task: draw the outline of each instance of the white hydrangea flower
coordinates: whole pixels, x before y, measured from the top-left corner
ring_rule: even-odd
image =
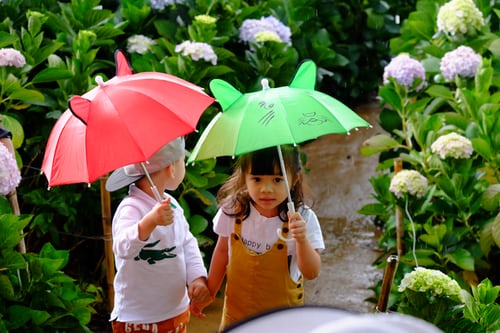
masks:
[[[267,16],[269,17],[264,17],[258,20],[256,19],[248,19],[244,20],[239,30],[239,34],[240,40],[247,43],[250,42],[256,42],[256,35],[261,32],[268,31],[273,32],[279,36],[281,42],[285,42],[289,45],[291,45],[291,32],[290,28],[285,25],[273,16]]]
[[[9,66],[19,68],[23,67],[26,63],[25,57],[23,56],[21,52],[15,49],[11,48],[1,48],[0,51],[0,67],[5,67]]]
[[[198,42],[185,41],[180,44],[176,45],[175,52],[180,53],[184,56],[189,56],[192,60],[197,61],[202,59],[215,65],[217,64],[217,56],[214,51],[211,45],[206,43]]]
[[[446,80],[451,81],[455,80],[455,76],[460,76],[464,78],[471,78],[475,76],[478,68],[482,60],[481,55],[475,53],[473,49],[467,46],[459,46],[458,48],[452,51],[446,53],[441,60],[440,65],[440,69],[443,76]]]
[[[444,33],[452,39],[457,40],[469,32],[474,32],[480,30],[484,25],[484,20],[482,12],[478,9],[472,0],[451,0],[451,1],[443,5],[439,10],[437,17],[437,24],[438,30]]]
[[[424,86],[425,76],[425,70],[423,66],[420,62],[416,60],[411,58],[408,54],[400,54],[392,59],[388,65],[384,69],[383,78],[384,84],[389,83],[389,78],[393,78],[397,83],[405,87],[409,90],[413,88],[416,79],[421,79],[422,83],[417,86],[414,90],[419,91]]]
[[[129,53],[137,53],[143,55],[147,53],[150,50],[151,46],[156,44],[156,42],[152,39],[143,35],[134,35],[128,38],[127,41],[127,49]]]
[[[391,181],[389,189],[398,198],[402,198],[405,193],[416,196],[419,198],[423,196],[428,186],[428,180],[417,171],[413,170],[401,170],[394,175]]]
[[[457,281],[449,277],[449,276],[438,270],[429,269],[422,267],[417,267],[411,272],[405,274],[399,286],[398,291],[402,292],[408,289],[418,292],[430,292],[435,296],[443,296],[456,298],[463,302],[462,289],[457,282]]]
[[[255,34],[255,41],[258,43],[262,43],[271,41],[272,42],[282,42],[278,34],[272,31],[262,31]]]
[[[431,144],[431,151],[440,155],[441,159],[444,159],[448,157],[455,158],[455,159],[468,158],[472,155],[473,151],[472,143],[469,139],[454,132],[441,136],[435,141]]]
[[[7,195],[18,186],[21,180],[20,170],[19,169],[16,160],[6,146],[0,143],[0,195]]]

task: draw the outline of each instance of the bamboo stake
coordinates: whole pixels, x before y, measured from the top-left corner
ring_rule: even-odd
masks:
[[[398,258],[401,258],[403,254],[404,250],[403,238],[404,236],[404,222],[403,213],[402,209],[398,206],[397,205],[395,210],[396,226],[397,248],[397,252]],[[402,161],[400,158],[396,158],[394,162],[394,172],[395,174],[402,170]]]
[[[386,312],[390,294],[391,289],[398,263],[398,256],[394,255],[390,255],[387,259],[387,264],[385,269],[384,274],[380,295],[376,309],[380,312]]]
[[[104,239],[105,260],[106,270],[106,276],[108,292],[108,303],[109,311],[112,311],[114,304],[114,290],[113,283],[115,272],[114,259],[112,247],[112,229],[111,208],[111,204],[110,193],[105,189],[105,185],[107,176],[100,178],[101,204],[102,220]]]

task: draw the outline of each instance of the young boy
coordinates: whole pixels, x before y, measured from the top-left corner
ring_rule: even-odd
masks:
[[[164,191],[176,189],[183,180],[185,173],[185,148],[183,138],[177,138],[166,145],[151,157],[145,165],[152,180],[163,199],[159,204],[156,199],[150,184],[140,164],[129,165],[113,172],[106,183],[106,189],[111,192],[129,185],[129,191],[118,207],[113,218],[113,249],[117,271],[114,282],[115,295],[114,306],[111,317],[113,332],[185,332],[191,314],[200,317],[205,317],[199,309],[212,301],[206,283],[207,273],[196,240],[190,231],[182,209],[176,200]]]

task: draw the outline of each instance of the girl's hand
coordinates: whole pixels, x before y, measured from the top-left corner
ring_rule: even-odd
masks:
[[[306,222],[298,212],[293,213],[295,214],[289,214],[289,223],[290,233],[292,237],[297,241],[295,242],[301,243],[307,240],[307,233]]]

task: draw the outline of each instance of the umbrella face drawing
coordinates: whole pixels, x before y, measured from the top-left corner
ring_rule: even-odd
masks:
[[[235,156],[261,149],[284,144],[298,144],[328,134],[348,134],[353,129],[360,127],[370,127],[371,125],[349,108],[334,98],[321,92],[314,90],[316,78],[316,65],[311,61],[306,61],[301,64],[290,85],[285,87],[269,88],[264,79],[262,91],[243,94],[228,83],[219,79],[215,79],[210,82],[210,88],[222,108],[222,112],[217,114],[208,125],[201,135],[191,154],[188,162],[222,156]]]
[[[65,111],[55,124],[49,137],[42,165],[42,170],[49,182],[49,187],[59,185],[77,183],[91,183],[111,171],[128,164],[144,162],[169,141],[194,131],[202,113],[215,100],[204,92],[202,88],[172,75],[154,72],[148,72],[133,74],[124,56],[120,51],[116,53],[117,75],[106,82],[98,81],[98,86],[82,96],[71,97],[69,104],[70,109]]]

